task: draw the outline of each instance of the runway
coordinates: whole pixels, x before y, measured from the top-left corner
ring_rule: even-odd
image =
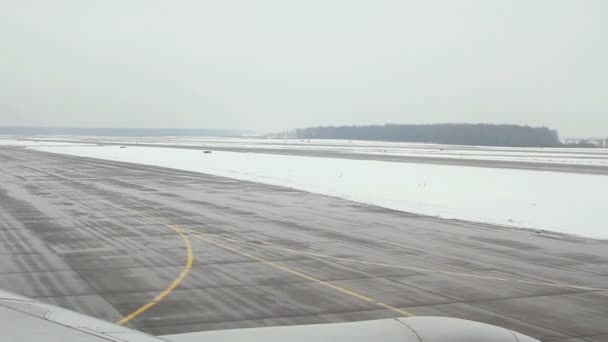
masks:
[[[460,158],[444,156],[418,156],[375,154],[356,152],[341,152],[334,150],[313,150],[307,149],[286,148],[248,147],[220,146],[202,146],[146,143],[112,142],[94,139],[83,139],[79,142],[110,146],[132,146],[179,149],[207,150],[246,153],[258,153],[280,155],[288,155],[308,157],[333,158],[360,160],[371,160],[404,163],[409,163],[479,167],[487,167],[492,168],[558,172],[603,175],[608,175],[608,166],[602,165],[591,165],[533,161],[499,160],[484,159],[486,160]],[[74,140],[44,139],[48,142],[78,143]],[[36,139],[29,138],[22,140],[40,141]],[[457,148],[468,149],[467,145]],[[603,155],[597,152],[598,158]],[[516,153],[519,150],[511,150]]]
[[[433,315],[457,317],[503,326],[548,342],[608,341],[608,242],[528,230],[519,230],[405,213],[290,189],[177,170],[45,153],[12,147],[0,147],[0,288],[18,293],[158,335],[218,329],[350,321],[414,315]]]

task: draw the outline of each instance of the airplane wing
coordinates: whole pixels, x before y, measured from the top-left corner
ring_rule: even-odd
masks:
[[[7,292],[0,291],[0,341],[23,342],[39,341],[58,342],[167,342],[162,339],[78,313]]]
[[[391,342],[540,342],[534,339],[510,330],[472,321],[442,317],[413,317],[345,323],[259,328],[225,330],[189,333],[156,337],[81,314],[6,292],[0,290],[0,340],[19,342],[31,341],[72,342],[199,342],[219,341],[238,342],[244,341],[277,342],[281,341],[300,342],[308,341],[323,342],[333,341],[366,342],[384,341]]]
[[[249,342],[253,341],[274,342],[284,341],[297,342],[333,342],[337,341],[352,342],[374,342],[378,341],[387,342],[538,342],[537,340],[513,331],[477,322],[445,317],[410,317],[406,318],[386,319],[358,322],[259,328],[224,330],[162,336],[172,342],[197,342],[212,341]]]

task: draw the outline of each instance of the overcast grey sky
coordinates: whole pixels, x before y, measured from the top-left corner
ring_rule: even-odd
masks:
[[[283,0],[155,1],[151,0],[55,1],[0,0],[0,125],[229,128],[276,130],[314,125],[386,123],[487,122],[547,125],[559,129],[563,136],[608,136],[608,0],[571,0],[435,1],[379,0]]]

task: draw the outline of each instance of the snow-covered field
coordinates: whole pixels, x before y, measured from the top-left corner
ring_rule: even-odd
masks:
[[[402,156],[475,160],[491,160],[564,164],[571,164],[608,166],[608,149],[534,148],[487,147],[408,143],[359,141],[343,140],[309,140],[287,139],[231,138],[179,137],[64,137],[60,139],[77,142],[109,142],[118,143],[193,146],[199,148],[203,145],[207,147],[226,147],[252,149],[285,149],[332,152],[347,154],[391,155]]]
[[[0,146],[4,145],[5,146],[31,147],[52,146],[60,147],[63,146],[89,146],[93,144],[90,144],[78,142],[71,143],[63,142],[41,141],[11,139],[0,139]]]
[[[417,164],[335,158],[321,158],[253,153],[217,152],[205,154],[198,150],[144,147],[92,146],[40,146],[31,148],[42,151],[168,167],[288,187],[414,213],[520,227],[540,229],[598,238],[608,238],[608,203],[605,197],[608,192],[608,176],[459,166]]]

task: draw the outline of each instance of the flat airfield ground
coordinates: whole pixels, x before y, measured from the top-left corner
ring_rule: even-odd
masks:
[[[39,140],[31,138],[23,140],[34,142],[38,141],[68,143],[86,143],[109,146],[133,146],[163,148],[197,150],[205,150],[247,153],[255,153],[309,157],[334,158],[360,160],[369,160],[408,163],[481,167],[486,167],[498,169],[510,169],[588,174],[603,175],[608,175],[608,165],[598,165],[576,164],[536,161],[500,160],[492,159],[492,155],[484,154],[483,149],[478,153],[478,157],[485,156],[490,159],[473,159],[461,158],[456,155],[446,156],[426,156],[378,154],[352,151],[348,152],[336,150],[319,150],[309,149],[312,145],[293,145],[289,148],[268,148],[261,144],[257,146],[242,147],[225,145],[226,146],[206,146],[163,144],[140,142],[116,142],[94,139],[69,140],[55,139],[49,139]],[[579,159],[587,159],[606,160],[606,155],[601,148],[597,151],[585,152],[596,156],[590,157],[579,157]],[[472,146],[456,146],[460,150],[472,149],[477,148]],[[519,152],[523,155],[530,152],[529,150],[511,150],[511,152]],[[557,156],[568,152],[560,152],[552,152]],[[339,149],[340,146],[333,146]]]
[[[284,188],[171,169],[52,154],[11,147],[1,147],[0,160],[0,289],[8,290],[157,335],[219,329],[351,321],[414,315],[448,316],[475,320],[510,328],[545,341],[608,341],[608,242],[556,234],[420,216]]]

